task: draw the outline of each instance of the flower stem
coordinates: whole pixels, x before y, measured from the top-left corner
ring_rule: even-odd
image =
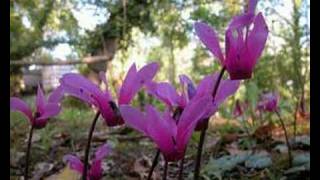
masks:
[[[292,167],[292,159],[291,146],[288,139],[288,135],[287,131],[285,127],[285,125],[280,115],[279,111],[275,110],[277,111],[275,111],[278,117],[280,122],[285,134],[285,137],[288,150],[289,163],[289,167]]]
[[[82,176],[82,180],[86,180],[87,178],[88,162],[90,149],[91,143],[92,138],[93,134],[98,118],[100,115],[100,111],[98,111],[95,116],[92,123],[89,133],[88,137],[87,144],[85,151],[84,167]]]
[[[27,180],[28,180],[28,177],[29,163],[30,152],[31,150],[32,139],[34,127],[33,124],[30,129],[29,134],[27,149],[26,156],[25,168],[24,179]]]
[[[166,180],[167,178],[167,172],[168,166],[168,162],[169,161],[165,160],[164,169],[163,180]]]
[[[206,131],[208,127],[208,124],[209,118],[206,118],[204,121],[206,122],[206,126],[201,131],[200,140],[198,146],[197,156],[196,161],[194,173],[194,180],[198,180],[199,178],[201,163],[201,159],[202,151],[204,143]],[[214,86],[213,93],[212,91],[213,102],[217,93],[218,88],[221,81],[224,73],[226,69],[227,68],[223,67],[220,72],[217,80]]]
[[[206,132],[208,125],[208,123],[207,123],[205,129],[204,127],[201,131],[200,140],[198,144],[198,148],[196,162],[194,174],[194,180],[198,180],[199,178],[200,171],[201,161],[202,150],[205,138]],[[207,121],[206,122],[208,122],[209,118],[205,120]]]
[[[158,149],[157,148],[156,156],[154,157],[152,165],[150,170],[148,176],[147,180],[151,180],[151,179],[154,169],[156,166],[158,162],[158,159],[160,154],[160,150]]]
[[[178,180],[183,180],[183,176],[184,162],[184,155],[180,162],[179,173]]]

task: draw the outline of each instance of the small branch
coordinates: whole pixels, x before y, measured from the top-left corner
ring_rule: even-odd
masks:
[[[102,62],[110,61],[112,58],[112,56],[94,56],[92,57],[87,57],[82,59],[84,60],[75,60],[57,61],[52,62],[38,61],[33,62],[31,61],[21,60],[17,61],[19,60],[12,61],[14,60],[10,60],[10,66],[28,66],[32,65],[45,66],[50,66],[55,65],[59,66],[63,65],[67,65],[86,64],[92,64]]]
[[[98,111],[95,116],[90,129],[88,137],[87,144],[85,151],[84,167],[82,177],[83,180],[86,180],[87,178],[88,162],[90,149],[91,143],[93,132],[99,116],[100,116],[100,111]]]
[[[29,164],[29,158],[31,149],[32,139],[34,127],[32,124],[30,129],[28,143],[27,149],[26,156],[25,168],[24,179],[27,180],[28,180],[28,176]]]

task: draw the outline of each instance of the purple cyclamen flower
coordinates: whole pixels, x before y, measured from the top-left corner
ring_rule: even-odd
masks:
[[[273,92],[269,92],[269,93],[262,94],[258,103],[257,108],[258,110],[263,111],[274,112],[278,110],[278,104],[280,97],[278,93]]]
[[[51,94],[47,100],[39,84],[38,86],[38,87],[36,99],[35,105],[36,103],[36,111],[33,113],[31,108],[22,100],[19,98],[15,97],[11,97],[10,100],[10,108],[15,111],[19,111],[25,115],[28,119],[31,124],[34,128],[39,129],[45,127],[49,118],[57,115],[60,111],[60,107],[59,102],[62,96],[62,91],[61,87],[56,88]]]
[[[171,113],[167,108],[165,112],[161,113],[152,106],[148,104],[145,108],[146,113],[143,113],[137,109],[132,107],[128,105],[121,105],[120,108],[121,113],[126,123],[126,124],[143,133],[154,141],[164,156],[167,161],[175,161],[179,160],[183,157],[189,140],[199,119],[201,118],[212,101],[211,96],[205,96],[207,97],[198,98],[190,101],[186,106],[184,110],[178,120],[178,125],[172,117]]]
[[[106,156],[110,154],[111,150],[111,148],[109,144],[105,144],[101,146],[100,146],[95,153],[95,156],[93,160],[92,161],[89,171],[87,179],[90,180],[99,180],[102,178],[103,172],[102,165],[102,161]],[[65,155],[63,158],[64,161],[68,163],[69,167],[73,170],[81,174],[82,174],[84,166],[80,159],[76,156],[72,155]]]
[[[147,85],[148,92],[164,103],[170,108],[175,107],[179,107],[183,109],[187,105],[190,100],[200,98],[206,96],[212,96],[213,89],[216,82],[218,78],[218,73],[213,74],[205,76],[200,82],[196,88],[193,82],[185,75],[179,75],[181,86],[184,87],[182,93],[178,93],[171,84],[167,83],[160,83],[152,82]],[[218,109],[218,108],[226,99],[228,97],[236,92],[239,86],[240,82],[239,80],[221,80],[215,99],[211,103],[207,108],[206,113],[203,115],[202,120],[199,121],[197,125],[196,130],[200,130],[206,122],[204,120],[209,117],[213,115]]]
[[[66,93],[76,97],[98,108],[107,125],[110,126],[114,126],[123,124],[124,122],[118,110],[117,105],[113,99],[110,92],[106,88],[106,91],[102,91],[98,86],[79,74],[70,73],[63,76],[60,80],[61,85]],[[118,105],[125,104],[129,104],[135,95],[142,87],[146,83],[152,80],[158,70],[158,63],[150,63],[137,71],[135,64],[131,66],[124,80],[118,95]],[[107,81],[103,72],[101,72],[100,75],[101,80],[105,83],[106,87],[108,87]]]
[[[239,16],[235,16],[231,21],[226,31],[225,36],[225,56],[224,56],[220,47],[219,42],[218,36],[213,28],[205,23],[201,22],[197,22],[194,24],[196,33],[199,38],[208,49],[218,58],[220,62],[226,69],[230,75],[231,80],[240,79],[246,79],[251,78],[253,70],[265,46],[268,34],[268,28],[261,12],[255,15],[254,11],[258,0],[249,0],[249,7],[247,11]],[[253,28],[250,27],[253,25]]]

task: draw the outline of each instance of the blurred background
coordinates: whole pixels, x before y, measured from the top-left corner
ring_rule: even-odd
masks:
[[[157,81],[168,81],[178,86],[178,74],[187,74],[197,83],[201,78],[209,73],[218,71],[220,67],[216,60],[195,35],[192,23],[199,20],[207,22],[217,30],[220,37],[222,47],[224,47],[224,32],[231,18],[242,12],[246,4],[246,0],[96,0],[10,0],[10,95],[22,97],[32,104],[37,84],[41,84],[47,93],[59,84],[59,79],[64,73],[73,72],[81,73],[93,81],[99,84],[98,71],[105,71],[113,94],[121,84],[126,72],[134,61],[139,68],[151,61],[158,61],[161,67],[156,77]],[[264,0],[258,2],[257,11],[263,12],[270,31],[265,50],[256,67],[252,79],[244,81],[235,96],[230,98],[219,111],[218,115],[227,119],[232,119],[232,111],[236,98],[250,103],[252,117],[260,94],[269,91],[278,91],[281,97],[280,105],[284,118],[290,122],[295,118],[304,116],[309,113],[310,91],[310,0]],[[47,152],[51,147],[52,136],[61,133],[71,127],[83,127],[74,131],[84,132],[87,126],[81,124],[88,124],[93,115],[89,107],[70,97],[64,102],[66,107],[57,119],[68,119],[68,124],[64,121],[58,122],[63,124],[59,130],[50,127],[45,131],[39,133],[46,133],[47,138],[41,138],[42,146],[47,148]],[[11,149],[19,149],[24,143],[14,136],[25,138],[25,132],[15,130],[27,126],[19,114],[13,113],[11,119]],[[140,93],[135,103],[142,105],[146,103],[157,103],[144,93]],[[70,132],[75,141],[79,136],[74,132]],[[79,120],[79,116],[88,119],[88,123]]]

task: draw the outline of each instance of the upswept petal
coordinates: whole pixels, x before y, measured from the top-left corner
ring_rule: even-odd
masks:
[[[153,63],[150,63],[146,65],[139,70],[137,74],[140,84],[143,84],[151,81],[154,77],[159,69],[159,64],[155,62],[151,62]]]
[[[219,75],[218,73],[213,73],[215,74],[208,75],[203,78],[198,85],[196,90],[196,94],[195,94],[194,98],[197,98],[202,97],[206,95],[212,94],[214,87],[215,84],[217,80]]]
[[[174,145],[176,140],[175,138],[176,130],[176,125],[174,120],[170,117],[165,116],[165,118],[162,118],[160,113],[152,106],[148,104],[145,108],[146,112],[146,119],[151,122],[149,122],[147,128],[148,134],[153,140],[161,151],[166,154],[170,154],[174,149]]]
[[[64,94],[63,86],[61,85],[60,84],[57,88],[52,91],[48,98],[48,102],[51,103],[60,103],[61,100]]]
[[[40,114],[40,117],[36,118],[36,120],[35,121],[47,119],[51,117],[55,116],[60,113],[61,108],[58,104],[54,103],[49,103],[45,105],[44,109],[42,114]]]
[[[33,118],[32,111],[26,103],[20,99],[16,97],[11,97],[10,100],[10,109],[11,109],[15,111],[19,111],[25,115],[28,119],[32,124]]]
[[[119,91],[119,95],[118,102],[120,104],[128,104],[133,97],[134,95],[134,91],[138,91],[139,86],[136,81],[137,77],[137,71],[135,63],[133,63],[129,69],[121,87]]]
[[[258,0],[249,0],[248,8],[247,12],[250,13],[255,14],[255,10],[257,5]]]
[[[219,59],[220,63],[224,61],[224,57],[221,50],[219,43],[219,39],[218,36],[212,27],[211,27],[205,23],[201,22],[196,22],[194,25],[196,33],[199,38],[204,44],[213,54],[215,56]]]
[[[146,84],[146,87],[149,93],[154,96],[158,99],[162,101],[170,107],[171,107],[175,106],[179,104],[179,99],[180,99],[179,95],[176,91],[174,87],[169,83],[165,82],[158,83],[154,82],[150,82]]]
[[[66,155],[63,157],[63,161],[66,161],[71,169],[76,171],[80,173],[84,172],[83,171],[83,164],[78,157],[77,157],[73,155]]]
[[[149,123],[144,114],[137,109],[132,107],[128,105],[120,105],[120,109],[119,107],[122,116],[126,124],[135,129],[145,134],[146,135],[148,135],[147,130],[147,124]]]
[[[46,103],[46,99],[44,95],[43,91],[39,83],[38,86],[36,100],[36,106],[37,112],[42,113],[43,113]]]
[[[260,57],[265,46],[268,35],[268,28],[266,23],[261,12],[255,17],[254,22],[254,26],[251,32],[249,33],[247,43],[248,48],[250,51],[251,58],[255,60],[254,63],[255,64],[259,57]]]
[[[196,93],[196,89],[195,86],[192,81],[189,77],[183,74],[181,75],[179,75],[180,82],[183,87],[183,92],[184,94],[184,89],[186,86],[187,90],[188,97],[189,101]]]
[[[184,149],[190,138],[195,127],[197,123],[202,117],[206,111],[206,110],[210,105],[212,101],[212,97],[210,96],[203,96],[205,97],[197,98],[193,98],[186,107],[183,112],[181,116],[178,124],[177,137],[177,145],[180,150]]]
[[[232,80],[229,79],[225,80],[221,80],[216,96],[214,100],[215,103],[219,106],[222,102],[226,100],[226,98],[234,94],[238,89],[240,85],[240,80]]]
[[[64,90],[66,93],[76,97],[88,103],[93,105],[98,106],[98,104],[97,100],[104,101],[108,102],[111,99],[107,99],[107,97],[103,95],[102,91],[100,90],[98,86],[94,84],[90,81],[84,77],[78,74],[72,73],[68,73],[63,76],[60,80],[61,85],[62,85]],[[95,97],[97,98],[92,98]]]
[[[144,84],[150,82],[154,77],[159,68],[158,64],[154,62],[148,64],[143,67],[137,72],[135,64],[133,64],[129,70],[127,75],[120,90],[119,99],[119,104],[126,104],[130,103],[136,93],[141,89]]]
[[[251,24],[252,23],[254,18],[254,14],[250,13],[243,13],[243,14],[236,16],[234,16],[228,26],[227,31],[233,30],[237,30],[242,29],[247,26]]]
[[[109,144],[105,143],[96,150],[94,159],[97,160],[101,160],[107,156],[111,151],[111,146]]]
[[[102,177],[103,170],[102,168],[102,164],[101,160],[94,160],[91,165],[88,175],[90,180],[100,180]]]

